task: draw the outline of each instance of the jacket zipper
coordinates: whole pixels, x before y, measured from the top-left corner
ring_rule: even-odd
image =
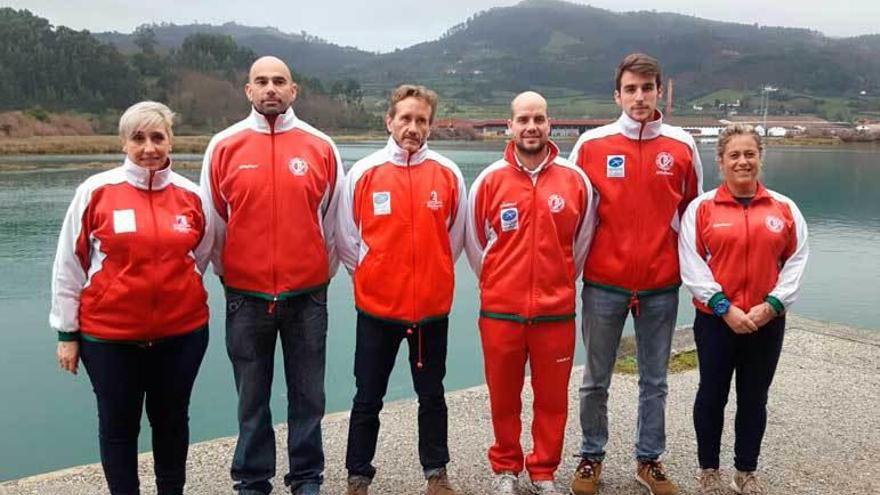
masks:
[[[153,231],[152,259],[153,269],[151,274],[152,278],[152,285],[151,310],[149,322],[150,322],[150,335],[156,336],[155,321],[155,316],[157,305],[158,290],[160,290],[157,275],[159,271],[159,253],[157,247],[159,243],[158,223],[156,218],[153,197],[153,183],[155,171],[149,171],[148,194],[148,200]]]
[[[750,237],[749,214],[749,205],[743,205],[743,211],[746,233],[745,238],[746,252],[745,275],[743,296],[748,298],[749,292],[748,288],[749,284],[750,251]],[[741,308],[746,312],[750,308]],[[744,298],[744,305],[746,303]]]
[[[273,283],[272,288],[273,292],[272,294],[273,298],[268,307],[268,312],[273,314],[278,298],[277,269],[276,263],[277,237],[276,235],[277,223],[276,172],[275,140],[276,136],[275,131],[275,126],[276,122],[270,122],[270,155],[271,195],[272,207],[270,233],[270,259]]]
[[[416,285],[415,281],[416,267],[416,253],[415,230],[416,226],[415,217],[415,210],[416,206],[413,191],[413,185],[410,164],[412,155],[410,152],[407,157],[406,168],[409,187],[409,191],[411,226],[411,250],[412,256],[411,275],[412,313],[412,320],[414,323],[417,318],[416,307]]]
[[[536,230],[535,226],[537,223],[535,218],[532,218],[529,227],[531,234],[531,245],[530,266],[529,295],[528,318],[527,324],[531,324],[534,317],[534,293],[535,289],[534,276],[535,269],[534,254],[537,252],[536,247]],[[529,209],[536,218],[537,215],[537,184],[540,177],[540,172],[533,180],[529,176],[529,181],[531,185],[532,193],[532,203]]]

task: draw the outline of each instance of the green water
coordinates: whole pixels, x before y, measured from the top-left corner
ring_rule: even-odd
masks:
[[[89,382],[83,371],[75,378],[58,370],[54,357],[55,335],[48,327],[50,273],[60,222],[76,186],[94,170],[58,170],[59,166],[76,162],[118,159],[118,157],[0,157],[0,162],[39,163],[48,170],[0,173],[0,399],[0,481],[98,460],[95,404]],[[812,256],[796,313],[880,330],[880,292],[877,281],[880,271],[880,150],[876,147],[818,149],[786,148],[769,150],[766,157],[766,185],[795,199],[810,225]],[[216,276],[206,277],[212,311],[210,346],[196,384],[190,413],[193,442],[236,434],[234,385],[223,341],[223,300]],[[354,314],[349,277],[342,270],[331,283],[329,298],[330,323],[326,385],[328,411],[348,410],[353,392]],[[456,296],[451,317],[447,389],[459,389],[484,382],[476,325],[477,297],[475,281],[463,258],[458,262]],[[452,143],[435,147],[460,165],[469,183],[484,166],[498,159],[502,143]],[[389,388],[388,401],[412,396],[411,383],[403,351]],[[342,146],[340,150],[347,165],[381,146],[382,142]],[[275,422],[283,421],[286,398],[282,380],[276,380],[272,401]],[[710,147],[701,148],[709,188],[714,187],[717,177]],[[687,324],[694,316],[688,297],[683,294],[678,323]],[[197,171],[184,171],[185,175],[196,178]],[[142,449],[149,450],[149,443],[144,439]],[[178,157],[196,161],[200,157]]]

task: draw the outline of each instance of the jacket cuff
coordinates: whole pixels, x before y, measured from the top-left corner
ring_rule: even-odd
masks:
[[[80,331],[70,332],[58,331],[58,342],[68,342],[77,341],[77,342],[81,340],[81,335]]]
[[[785,308],[782,302],[777,298],[771,295],[765,297],[764,301],[770,305],[773,308],[777,315],[784,313]]]
[[[722,292],[717,292],[712,296],[706,304],[710,309],[714,310],[715,305],[722,300],[728,299],[726,295]]]

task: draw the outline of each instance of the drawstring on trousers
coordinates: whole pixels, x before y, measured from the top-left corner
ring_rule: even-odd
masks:
[[[411,336],[415,330],[417,331],[418,345],[418,356],[416,366],[419,370],[423,368],[422,333],[421,327],[415,324],[410,327],[408,327],[406,332],[407,336]]]

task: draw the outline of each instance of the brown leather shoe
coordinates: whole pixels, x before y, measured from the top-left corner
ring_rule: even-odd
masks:
[[[658,461],[639,461],[637,465],[636,480],[648,489],[651,495],[678,495],[678,488],[668,477],[662,464]]]
[[[436,474],[429,477],[427,481],[427,487],[425,495],[458,495],[451,486],[445,469],[442,469]]]
[[[593,495],[597,494],[603,462],[586,458],[582,458],[576,470],[570,486],[571,493],[574,495]]]
[[[369,481],[360,477],[351,477],[348,479],[346,495],[368,495],[368,491]]]

